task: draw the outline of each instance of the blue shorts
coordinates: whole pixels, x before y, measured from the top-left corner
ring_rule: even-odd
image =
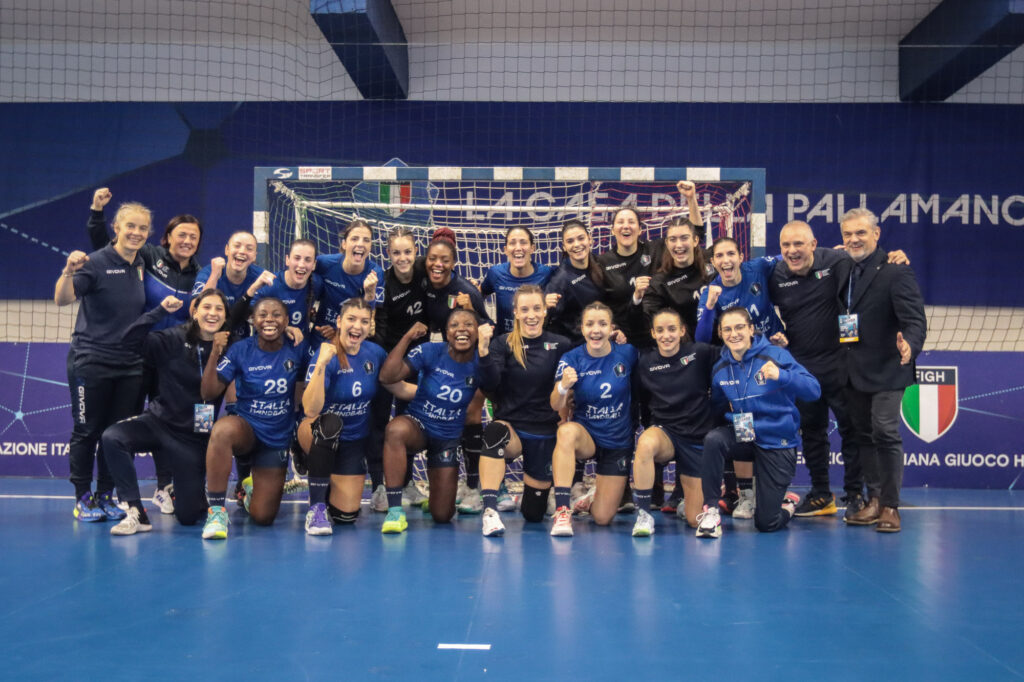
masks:
[[[660,429],[669,439],[674,450],[674,460],[676,464],[676,474],[696,478],[700,478],[702,474],[703,442],[694,442],[675,433],[669,428],[662,425],[651,425]]]
[[[411,415],[403,415],[415,422],[419,427],[427,443],[427,468],[445,468],[458,467],[460,457],[462,453],[461,438],[449,439],[434,438],[429,434],[421,421]]]
[[[633,454],[633,449],[629,447],[621,448],[606,448],[595,443],[596,474],[604,476],[628,476]]]
[[[552,465],[553,453],[556,442],[555,436],[539,436],[517,431],[522,447],[522,465],[523,473],[540,482],[550,482],[552,478]]]
[[[289,448],[276,448],[265,445],[257,439],[254,448],[246,455],[239,457],[242,461],[248,461],[250,465],[253,469],[262,468],[274,468],[283,469],[287,468],[289,455]]]
[[[351,441],[339,441],[334,460],[334,466],[331,473],[335,475],[347,476],[352,475],[365,476],[367,471],[366,456],[368,437]]]

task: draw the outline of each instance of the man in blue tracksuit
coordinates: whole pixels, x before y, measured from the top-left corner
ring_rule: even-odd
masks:
[[[796,399],[808,401],[817,399],[820,394],[819,382],[784,349],[771,345],[763,335],[756,334],[749,313],[743,308],[725,310],[719,317],[719,333],[725,346],[712,372],[712,402],[720,410],[724,410],[731,425],[714,429],[705,437],[702,473],[705,506],[698,523],[697,536],[716,538],[721,534],[718,506],[724,461],[744,453],[752,456],[755,466],[756,496],[755,527],[764,533],[784,528],[792,516],[798,497],[786,491],[795,472],[800,422]]]

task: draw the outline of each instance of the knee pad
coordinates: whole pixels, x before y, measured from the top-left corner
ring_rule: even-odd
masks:
[[[300,476],[308,476],[308,463],[306,454],[299,443],[297,438],[293,438],[290,448],[295,473]]]
[[[359,514],[358,508],[355,512],[344,512],[328,502],[328,514],[333,524],[351,524],[355,522]]]
[[[331,413],[323,413],[314,420],[311,426],[314,446],[326,447],[333,451],[337,451],[339,437],[343,427],[342,419],[338,415]]]
[[[471,424],[464,427],[461,443],[462,447],[465,452],[479,454],[483,445],[483,427],[479,424]]]
[[[540,489],[532,487],[524,483],[520,508],[524,520],[535,523],[543,521],[546,512],[548,497],[550,493],[550,489]]]
[[[505,448],[509,443],[511,439],[511,432],[509,428],[506,424],[498,422],[492,422],[483,429],[482,436],[482,444],[481,455],[497,459],[505,459]]]

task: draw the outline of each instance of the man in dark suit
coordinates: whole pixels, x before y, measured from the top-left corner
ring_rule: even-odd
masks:
[[[876,216],[866,209],[858,208],[847,212],[841,219],[841,232],[847,252],[854,261],[846,286],[840,287],[840,339],[843,343],[849,376],[847,391],[848,406],[868,492],[868,501],[863,508],[844,519],[850,525],[875,525],[878,532],[898,532],[902,526],[898,509],[903,472],[903,447],[899,430],[900,406],[904,389],[916,382],[914,360],[923,348],[926,335],[926,322],[923,298],[911,267],[887,264],[887,252],[877,248],[880,231]]]

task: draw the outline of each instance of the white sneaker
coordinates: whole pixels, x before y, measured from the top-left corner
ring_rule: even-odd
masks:
[[[173,492],[173,483],[163,488],[157,488],[153,493],[152,501],[158,508],[161,513],[169,515],[174,513]]]
[[[309,485],[307,477],[302,477],[297,474],[286,481],[283,487],[283,494],[293,494],[308,491]]]
[[[551,536],[562,537],[573,537],[572,519],[571,521],[572,513],[567,507],[561,507],[556,512],[554,516],[554,521],[550,533]]]
[[[485,537],[495,537],[503,535],[505,528],[497,511],[493,509],[485,509],[482,518],[482,532]]]
[[[655,524],[653,516],[645,510],[641,509],[637,511],[636,521],[632,531],[632,537],[647,537],[651,535],[655,532]]]
[[[703,538],[719,538],[722,533],[720,515],[717,506],[708,508],[708,505],[704,505],[703,512],[697,515],[698,526],[696,530],[696,537]]]
[[[371,496],[371,507],[374,512],[386,513],[389,507],[385,487],[382,483],[374,490]]]
[[[125,536],[134,534],[138,532],[148,532],[152,530],[152,525],[149,523],[142,523],[140,519],[139,510],[134,507],[129,507],[126,514],[125,518],[121,519],[110,531],[111,535]]]
[[[403,489],[402,504],[408,506],[414,506],[419,505],[428,500],[428,496],[423,493],[414,481],[410,481],[407,486]]]
[[[755,495],[751,488],[746,490],[740,490],[739,500],[732,514],[733,518],[738,519],[753,519],[755,512]]]
[[[581,481],[572,484],[570,491],[570,508],[574,508],[577,501],[585,495],[587,494],[588,488],[585,482]],[[553,494],[554,487],[553,484],[551,489]]]
[[[483,501],[479,490],[466,487],[464,492],[457,504],[457,509],[460,514],[480,514],[483,510]]]
[[[549,494],[547,502],[546,512],[546,516],[553,516],[556,512],[556,506],[554,490],[554,485],[549,490]]]
[[[572,511],[579,516],[588,515],[596,492],[596,485],[591,487],[580,497],[572,504]]]

